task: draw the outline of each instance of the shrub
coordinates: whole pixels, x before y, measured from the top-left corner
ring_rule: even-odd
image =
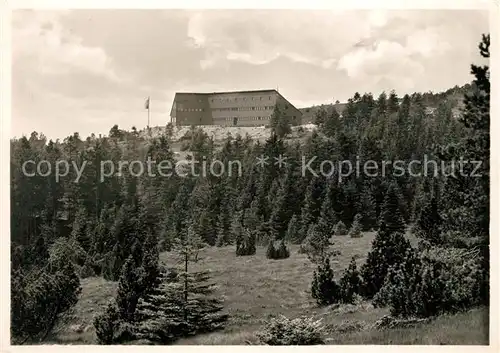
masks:
[[[287,258],[290,256],[290,252],[286,245],[284,241],[281,241],[277,249],[276,248],[277,254],[277,258],[282,259]]]
[[[120,321],[120,317],[118,309],[114,303],[110,303],[104,312],[94,317],[93,324],[95,328],[96,332],[97,339],[97,343],[103,345],[112,345],[115,341],[115,333],[117,330]]]
[[[11,291],[11,336],[14,344],[22,344],[26,342],[42,342],[51,332],[61,317],[77,303],[81,289],[79,279],[69,259],[65,258],[53,259],[47,267],[40,269],[36,268],[26,273],[17,271],[12,274]]]
[[[311,294],[318,304],[319,305],[327,305],[332,304],[338,302],[339,298],[340,290],[334,279],[333,272],[330,266],[330,261],[328,257],[324,257],[322,262],[314,272],[313,275],[313,280],[311,286]]]
[[[339,282],[341,295],[341,301],[344,303],[354,304],[356,297],[360,292],[362,287],[362,283],[360,275],[357,269],[356,262],[353,257],[349,266],[344,272],[343,276]]]
[[[252,232],[247,229],[244,230],[244,235],[242,239],[238,238],[237,240],[236,247],[236,255],[239,256],[245,256],[254,255],[256,252],[256,237],[255,232]]]
[[[407,252],[406,260],[392,267],[389,272],[382,288],[373,301],[378,306],[387,305],[391,306],[391,315],[399,317],[428,317],[438,315],[442,313],[466,309],[480,302],[480,289],[481,269],[480,264],[476,257],[476,252],[465,251],[461,249],[441,248],[432,248],[419,253],[413,250]]]
[[[361,275],[363,279],[363,293],[365,297],[372,298],[380,289],[383,286],[385,278],[390,267],[398,264],[404,261],[406,252],[411,246],[409,242],[402,233],[388,231],[383,224],[372,243],[372,248],[369,253],[366,262],[361,269]]]
[[[283,316],[277,318],[273,318],[266,323],[264,327],[257,335],[262,344],[271,345],[315,345],[324,344],[323,333],[323,327],[320,320],[315,321],[311,318],[298,318],[291,320]]]
[[[348,234],[351,238],[358,238],[363,236],[361,231],[362,229],[362,227],[361,222],[362,218],[361,214],[356,214],[355,218],[354,216],[354,221]]]
[[[53,262],[59,259],[63,258],[68,260],[72,263],[81,266],[86,262],[87,256],[86,252],[74,238],[69,238],[59,237],[52,243],[49,249],[49,262]]]
[[[301,251],[308,254],[307,255],[310,261],[314,263],[321,262],[324,257],[328,256],[329,238],[328,233],[324,233],[321,228],[316,224],[311,224],[308,230],[306,238],[304,240],[303,244],[301,244]]]
[[[290,256],[290,252],[288,248],[286,246],[285,241],[281,240],[278,245],[277,248],[274,241],[270,241],[267,248],[266,253],[266,257],[269,259],[284,259],[289,257]]]
[[[334,230],[334,234],[338,236],[345,235],[347,234],[347,228],[343,222],[341,221],[340,221],[335,225]]]

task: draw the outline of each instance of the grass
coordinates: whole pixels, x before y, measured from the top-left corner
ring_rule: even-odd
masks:
[[[488,321],[489,313],[486,308],[477,308],[463,313],[443,315],[428,323],[421,324],[417,324],[413,327],[396,328],[381,330],[369,330],[356,332],[332,339],[329,343],[336,344],[374,344],[378,345],[385,344],[408,345],[488,345],[489,341],[489,332]]]
[[[302,316],[310,316],[321,318],[328,331],[328,344],[449,344],[487,344],[487,328],[484,324],[487,314],[486,310],[478,310],[453,316],[443,316],[432,322],[417,327],[402,329],[373,330],[369,328],[379,319],[389,313],[387,308],[374,308],[370,304],[333,306],[318,308],[310,296],[309,289],[314,267],[304,254],[298,254],[298,246],[291,245],[291,258],[280,260],[270,260],[265,257],[265,247],[258,247],[256,255],[245,257],[236,257],[234,247],[208,248],[201,252],[199,262],[192,265],[192,269],[210,269],[219,294],[223,297],[226,311],[230,317],[227,327],[222,331],[179,340],[176,344],[191,345],[197,344],[214,345],[227,345],[256,344],[257,340],[255,334],[268,318],[281,314],[291,318]],[[93,317],[104,309],[108,301],[113,298],[116,291],[116,284],[100,278],[83,279],[81,297],[72,314],[59,330],[53,340],[58,343],[95,344],[95,335],[92,323]],[[359,266],[364,262],[375,234],[370,232],[359,238],[351,238],[347,236],[334,237],[334,248],[340,250],[340,255],[333,259],[331,264],[337,280],[354,256]],[[160,255],[160,260],[170,266],[176,265],[176,255],[168,252]]]

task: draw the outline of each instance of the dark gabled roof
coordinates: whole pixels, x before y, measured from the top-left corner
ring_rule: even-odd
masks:
[[[276,89],[263,89],[261,90],[254,90],[234,91],[228,91],[208,92],[176,92],[176,94],[184,94],[203,95],[224,94],[244,93],[255,93],[274,92],[278,93]]]

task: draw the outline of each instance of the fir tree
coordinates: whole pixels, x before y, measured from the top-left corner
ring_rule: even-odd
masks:
[[[320,227],[315,224],[311,224],[307,233],[307,236],[304,241],[301,247],[308,257],[311,262],[316,263],[322,261],[323,258],[329,255],[328,248],[330,244],[329,241],[329,234],[322,233]]]
[[[339,282],[340,290],[341,292],[342,302],[347,303],[354,303],[355,294],[361,294],[362,284],[360,275],[357,269],[356,262],[354,258],[352,258],[348,268],[345,270],[343,275]]]
[[[121,275],[119,280],[116,301],[120,316],[124,320],[130,322],[134,321],[136,308],[143,289],[140,282],[142,276],[141,269],[136,267],[135,260],[131,254],[123,266]]]
[[[377,223],[376,212],[376,203],[373,197],[371,192],[365,187],[361,193],[359,210],[361,210],[362,216],[362,229],[366,231],[376,228]]]
[[[386,193],[380,216],[379,225],[382,229],[382,223],[389,233],[396,232],[405,233],[405,226],[403,218],[400,211],[400,199],[399,190],[395,183],[391,183]]]
[[[371,298],[380,290],[390,267],[398,264],[404,261],[405,252],[412,247],[409,242],[402,233],[391,231],[385,228],[384,223],[382,225],[373,241],[372,246],[367,258],[366,262],[361,269],[361,273],[364,284],[363,293],[366,297]]]
[[[287,229],[288,222],[292,216],[293,211],[289,205],[293,205],[293,199],[295,196],[292,191],[292,184],[291,171],[288,170],[280,187],[275,200],[269,222],[270,238],[277,240],[281,240],[285,238]]]
[[[321,306],[328,305],[338,302],[339,299],[340,289],[334,279],[333,272],[330,266],[330,261],[328,257],[324,257],[322,261],[318,266],[317,270],[314,271],[313,276],[313,280],[311,286],[311,294],[313,299]]]
[[[313,178],[309,184],[306,190],[304,203],[301,212],[301,227],[299,233],[299,239],[297,239],[301,241],[308,235],[309,226],[316,221],[320,213],[323,188],[322,182],[317,178]]]
[[[115,303],[109,303],[104,312],[98,315],[94,318],[93,322],[96,332],[97,339],[97,343],[101,345],[111,345],[116,343],[116,333],[118,332],[118,328],[121,322],[120,315],[117,307]]]
[[[217,216],[217,238],[216,245],[219,247],[228,245],[232,244],[231,233],[231,216],[229,210],[228,203],[225,198],[221,204],[220,212]]]
[[[273,113],[271,117],[271,124],[272,132],[277,135],[277,137],[281,138],[291,133],[291,125],[288,117],[285,117],[279,105],[276,105],[274,109]]]
[[[286,241],[282,240],[277,241],[271,240],[268,245],[266,252],[266,257],[269,259],[276,259],[274,260],[287,258],[290,256],[290,252],[286,246],[285,242]]]
[[[429,202],[425,205],[421,211],[419,216],[416,222],[416,235],[422,239],[427,241],[434,245],[438,245],[442,243],[441,232],[442,219],[439,210],[437,198],[434,195]]]
[[[179,272],[176,280],[168,282],[164,280],[163,283],[142,299],[138,308],[138,316],[139,322],[137,326],[138,338],[164,344],[169,343],[181,337],[212,331],[223,328],[228,318],[227,314],[220,313],[223,308],[221,300],[214,296],[215,286],[209,282],[210,276],[208,271],[191,271],[189,264],[199,260],[199,252],[203,245],[200,237],[193,230],[192,226],[190,231],[180,239],[176,246],[177,254],[183,269]]]
[[[336,236],[340,236],[348,234],[347,233],[347,228],[344,223],[345,222],[339,221],[334,227],[334,233]]]
[[[358,213],[355,217],[352,225],[348,235],[352,238],[355,238],[362,237],[361,227],[362,219],[362,215]]]
[[[238,243],[237,244],[236,251],[236,255],[239,256],[245,256],[254,255],[256,252],[256,238],[255,231],[251,231],[247,229],[243,229],[243,233],[242,237]]]
[[[337,222],[337,217],[335,212],[334,203],[332,199],[334,193],[334,189],[336,186],[335,181],[331,181],[328,185],[328,188],[322,204],[319,218],[318,223],[318,230],[323,234],[329,238],[334,232],[334,226]]]
[[[86,211],[82,204],[80,205],[76,213],[72,229],[71,236],[79,242],[81,247],[88,252],[90,249],[91,245],[90,241],[92,240],[88,236],[89,234],[87,228],[88,219]]]
[[[142,292],[146,293],[155,288],[159,284],[160,274],[159,255],[158,242],[158,238],[154,233],[150,233],[146,238],[144,245],[144,252],[142,260],[142,265],[143,275],[141,279],[141,286]]]
[[[288,224],[287,232],[286,237],[287,241],[292,242],[293,242],[297,241],[299,228],[299,223],[298,219],[296,215],[293,215]]]
[[[322,130],[325,135],[329,137],[334,138],[340,129],[341,127],[341,123],[339,114],[336,108],[333,106],[323,125],[323,129]]]

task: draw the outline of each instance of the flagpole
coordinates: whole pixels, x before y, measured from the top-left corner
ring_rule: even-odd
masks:
[[[150,124],[150,97],[148,97],[148,107],[147,105],[148,111],[148,122],[147,126],[149,130]]]

